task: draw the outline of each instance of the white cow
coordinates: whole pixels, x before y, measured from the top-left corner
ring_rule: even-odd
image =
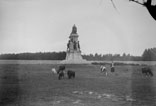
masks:
[[[57,72],[55,68],[52,68],[51,70],[53,74],[57,74]]]
[[[106,67],[102,65],[100,68],[101,72],[104,72],[107,77],[108,72],[107,74],[107,72]]]

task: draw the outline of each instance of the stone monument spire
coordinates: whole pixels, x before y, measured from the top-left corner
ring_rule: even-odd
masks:
[[[66,59],[61,62],[61,63],[68,64],[86,64],[90,63],[88,62],[82,58],[81,53],[79,41],[78,39],[79,35],[77,33],[77,28],[75,24],[74,25],[72,28],[71,35],[70,33],[68,44],[67,42],[67,46]]]

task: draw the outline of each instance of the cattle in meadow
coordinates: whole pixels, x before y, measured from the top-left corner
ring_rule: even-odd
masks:
[[[60,67],[59,65],[58,74],[59,72],[60,71],[64,71],[65,69],[65,65],[61,65]]]
[[[51,69],[51,70],[53,74],[57,74],[57,70],[54,68]]]
[[[143,67],[142,70],[141,70],[143,75],[148,76],[153,76],[153,74],[152,70],[148,67]]]
[[[67,75],[69,79],[74,78],[75,78],[75,72],[71,70],[68,70],[67,73]]]
[[[58,78],[59,80],[63,78],[64,78],[64,71],[60,71],[58,74]]]
[[[59,66],[59,68],[57,72],[58,74],[58,79],[61,80],[59,79],[64,78],[65,71],[65,67],[66,66],[63,65]]]
[[[100,69],[100,71],[105,73],[106,77],[108,73],[106,67],[105,66],[101,66]]]

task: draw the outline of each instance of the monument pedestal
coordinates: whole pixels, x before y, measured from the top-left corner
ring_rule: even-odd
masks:
[[[71,52],[67,51],[66,55],[66,59],[62,61],[61,60],[61,64],[89,64],[91,63],[86,60],[82,58],[81,53],[82,52],[77,52],[75,51]]]

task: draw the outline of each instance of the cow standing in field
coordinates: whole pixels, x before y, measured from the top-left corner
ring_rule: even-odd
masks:
[[[61,66],[59,66],[59,68],[57,72],[58,74],[58,79],[61,80],[59,79],[64,78],[64,75],[65,71],[64,73],[65,67],[64,65]]]
[[[52,68],[51,70],[53,74],[57,74],[57,72],[55,68]]]
[[[100,68],[101,72],[104,72],[107,77],[107,73],[108,74],[105,66],[101,66]]]
[[[148,67],[143,67],[145,68],[141,68],[143,69],[141,70],[143,75],[148,76],[153,76],[153,74],[152,70]]]
[[[64,78],[64,73],[65,72],[61,71],[57,74],[59,74],[58,79],[61,80],[59,79]]]
[[[68,70],[67,73],[67,75],[69,79],[74,78],[75,78],[75,72],[71,70]]]

